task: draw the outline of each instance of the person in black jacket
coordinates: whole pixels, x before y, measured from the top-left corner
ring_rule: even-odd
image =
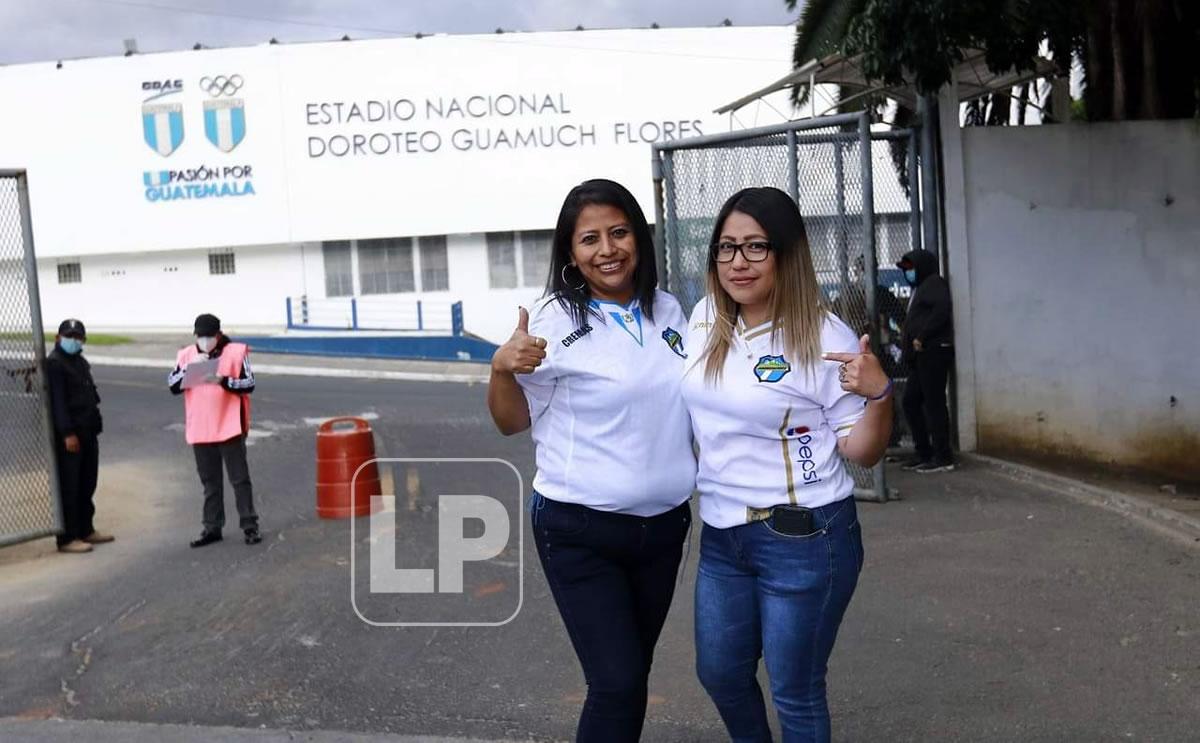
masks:
[[[915,250],[908,253],[896,264],[905,274],[905,278],[914,288],[903,327],[901,342],[905,361],[911,370],[903,397],[902,406],[914,439],[917,456],[903,465],[903,469],[926,473],[949,471],[955,467],[950,444],[946,388],[949,372],[954,360],[951,295],[948,282],[938,273],[936,256],[926,250]]]
[[[46,371],[50,394],[56,443],[56,458],[63,517],[63,531],[57,538],[58,550],[68,553],[83,553],[92,551],[92,545],[114,541],[114,536],[96,531],[93,524],[95,510],[93,500],[98,478],[98,436],[102,430],[102,419],[99,408],[100,399],[90,371],[90,365],[81,353],[87,335],[83,323],[76,319],[67,319],[60,324],[53,349],[46,359]]]

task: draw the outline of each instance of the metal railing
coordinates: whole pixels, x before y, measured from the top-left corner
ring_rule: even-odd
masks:
[[[287,329],[293,330],[336,331],[342,330],[411,331],[463,335],[463,317],[462,302],[418,300],[385,296],[312,298],[303,295],[286,299]]]

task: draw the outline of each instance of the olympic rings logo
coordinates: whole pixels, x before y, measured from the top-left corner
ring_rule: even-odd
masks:
[[[244,81],[241,75],[235,74],[230,76],[220,75],[213,77],[203,77],[200,82],[200,88],[212,97],[227,96],[232,96],[243,86]]]

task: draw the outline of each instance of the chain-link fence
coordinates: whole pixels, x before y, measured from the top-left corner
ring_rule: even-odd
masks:
[[[57,479],[54,468],[44,371],[44,349],[25,175],[20,172],[0,171],[0,546],[48,535],[58,532],[61,522]]]
[[[656,208],[659,272],[687,312],[704,297],[710,240],[716,216],[726,199],[741,188],[772,185],[792,195],[803,215],[816,275],[831,309],[856,332],[869,335],[886,371],[902,390],[904,379],[899,337],[910,290],[895,263],[907,252],[920,246],[915,140],[912,129],[872,133],[867,113],[829,116],[763,128],[655,144]],[[871,470],[847,462],[855,479],[858,498],[886,501],[887,491],[882,463]],[[905,432],[898,425],[892,441],[898,445]]]

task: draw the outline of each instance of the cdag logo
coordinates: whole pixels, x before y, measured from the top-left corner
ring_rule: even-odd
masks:
[[[243,99],[233,97],[245,83],[241,75],[235,74],[229,76],[203,77],[200,82],[200,88],[211,97],[203,105],[206,138],[222,152],[231,152],[245,138],[246,124]]]
[[[147,81],[142,83],[143,93],[149,93],[142,103],[142,118],[144,139],[151,149],[164,157],[170,156],[182,143],[184,136],[184,123],[181,103],[156,103],[162,98],[180,93],[184,90],[182,80],[177,80]]]
[[[210,97],[203,104],[205,137],[222,152],[229,153],[243,141],[246,131],[244,99],[234,97],[246,83],[240,74],[201,77],[198,87]],[[184,125],[183,104],[177,101],[163,102],[163,98],[184,92],[183,79],[143,81],[142,90],[145,95],[142,106],[143,137],[149,147],[163,157],[170,157],[184,141]]]

